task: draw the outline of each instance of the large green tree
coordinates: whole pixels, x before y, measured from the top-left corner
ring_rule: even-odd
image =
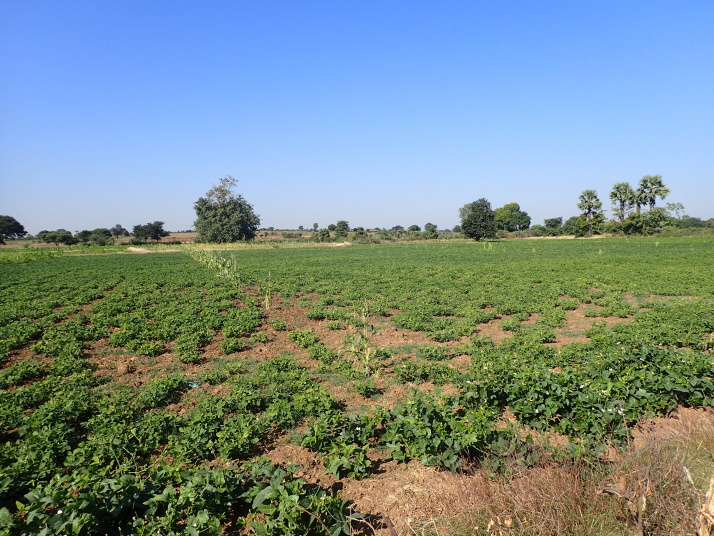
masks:
[[[44,230],[37,234],[37,239],[45,243],[54,243],[57,247],[59,244],[72,245],[79,243],[79,239],[75,237],[69,232],[63,229],[58,229],[60,230],[50,232]]]
[[[494,213],[495,219],[495,225],[497,230],[503,230],[511,232],[515,231],[528,229],[530,227],[531,219],[529,215],[525,212],[520,210],[520,207],[518,203],[508,203],[502,207],[495,209]]]
[[[599,199],[595,190],[587,189],[582,192],[579,197],[578,207],[582,212],[582,216],[587,225],[588,231],[588,235],[591,236],[593,232],[593,227],[596,222],[602,218],[601,212],[602,203]]]
[[[260,224],[260,217],[254,213],[253,206],[246,201],[242,196],[233,192],[238,181],[229,175],[219,180],[219,184],[210,189],[205,196],[198,199],[194,204],[196,215],[195,228],[197,232],[197,240],[202,242],[225,243],[253,239]]]
[[[111,235],[115,237],[124,236],[128,236],[129,232],[122,226],[120,224],[116,224],[115,226],[110,229]]]
[[[433,239],[438,238],[438,234],[437,227],[435,224],[430,223],[426,223],[424,227],[424,230],[425,238],[429,239]]]
[[[348,221],[340,220],[335,226],[335,239],[339,241],[339,240],[343,240],[347,239],[348,233],[350,229]]]
[[[22,225],[13,217],[5,215],[0,215],[0,243],[4,243],[4,239],[16,239],[25,236],[27,233]]]
[[[490,203],[487,199],[481,198],[459,209],[459,213],[462,219],[461,224],[461,231],[464,236],[478,241],[485,238],[494,238],[496,230],[495,223],[495,216]]]
[[[164,222],[160,221],[156,221],[143,225],[134,225],[132,233],[135,239],[140,240],[145,240],[152,239],[158,241],[163,237],[169,235],[169,232],[163,229]]]

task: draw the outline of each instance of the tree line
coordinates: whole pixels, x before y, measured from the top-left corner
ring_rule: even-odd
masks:
[[[577,204],[580,214],[563,221],[562,217],[546,218],[542,225],[531,225],[531,218],[515,201],[493,210],[488,199],[481,198],[458,209],[460,224],[451,229],[439,230],[434,223],[425,223],[423,232],[419,224],[406,227],[398,225],[388,229],[365,229],[361,227],[350,228],[349,222],[343,219],[322,229],[314,222],[310,239],[319,242],[347,240],[348,236],[355,241],[377,239],[429,239],[450,237],[452,233],[478,240],[506,236],[510,233],[527,233],[531,236],[554,236],[561,235],[589,236],[606,232],[627,234],[654,234],[669,226],[692,228],[701,227],[714,227],[714,222],[679,214],[685,209],[680,203],[669,203],[664,207],[657,207],[657,200],[664,200],[671,192],[664,183],[661,175],[648,175],[643,177],[635,188],[626,182],[616,182],[609,195],[612,206],[613,219],[606,220],[602,202],[594,189],[586,189],[580,194]],[[260,218],[243,196],[235,192],[237,180],[227,175],[194,203],[196,240],[200,242],[224,243],[253,240],[259,230]],[[75,244],[98,245],[112,244],[117,238],[131,235],[133,243],[144,243],[150,240],[158,241],[169,234],[163,227],[164,221],[155,221],[134,226],[131,233],[119,224],[113,227],[79,231],[75,235],[64,229],[52,231],[43,230],[35,236],[38,240],[48,243],[71,245]],[[0,216],[0,243],[28,236],[23,226],[12,216]],[[303,234],[283,233],[283,238],[302,238]]]
[[[611,233],[650,235],[663,231],[665,227],[698,228],[706,227],[714,228],[714,220],[707,221],[680,214],[685,208],[679,203],[669,203],[664,207],[657,207],[657,200],[663,200],[670,194],[670,190],[662,180],[662,175],[647,175],[640,180],[636,188],[625,182],[615,183],[609,195],[612,205],[613,219],[606,220],[602,204],[595,189],[585,189],[578,198],[577,207],[581,212],[578,216],[573,216],[564,222],[562,217],[544,219],[544,224],[530,227],[530,218],[526,219],[527,214],[521,212],[517,203],[508,204],[499,209],[492,210],[489,201],[483,198],[465,205],[459,211],[463,235],[477,240],[497,237],[500,230],[515,231],[530,230],[532,236],[542,236],[573,235],[577,237],[590,236],[594,234]],[[505,221],[510,222],[508,226],[504,225]]]
[[[113,244],[120,237],[131,237],[131,243],[144,243],[150,240],[158,241],[170,233],[163,228],[164,222],[157,221],[134,226],[131,233],[120,224],[114,226],[110,228],[98,228],[91,230],[84,230],[74,233],[62,228],[53,231],[43,230],[33,237],[41,242],[57,245],[93,245],[104,246]],[[0,216],[0,243],[5,243],[3,239],[9,239],[13,240],[27,237],[29,236],[22,225],[13,218],[8,216]]]

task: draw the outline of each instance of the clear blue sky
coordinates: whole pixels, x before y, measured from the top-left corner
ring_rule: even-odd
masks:
[[[714,216],[714,1],[469,1],[337,1],[115,2],[6,0],[0,3],[0,213],[16,217],[30,233],[61,228],[73,231],[162,220],[171,231],[193,227],[193,203],[226,174],[239,179],[238,190],[253,204],[265,227],[290,228],[348,220],[352,226],[387,227],[432,222],[443,228],[458,224],[458,207],[485,196],[495,208],[515,201],[539,224],[544,218],[575,215],[578,194],[594,188],[608,209],[611,185],[624,180],[634,185],[645,174],[661,174],[672,192],[667,201],[683,203],[687,214],[707,219]]]

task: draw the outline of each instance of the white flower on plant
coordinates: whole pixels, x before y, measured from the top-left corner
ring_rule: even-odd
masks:
[[[58,511],[57,509],[57,514],[62,514],[63,512],[62,508],[61,510],[60,508]]]

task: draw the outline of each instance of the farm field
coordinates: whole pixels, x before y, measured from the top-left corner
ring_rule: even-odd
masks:
[[[511,475],[548,474],[557,481],[561,465],[614,475],[641,436],[645,421],[679,412],[681,421],[714,424],[709,408],[714,401],[714,238],[628,239],[416,243],[322,248],[214,250],[182,245],[179,252],[49,257],[0,265],[0,534],[500,534],[535,534],[518,510],[458,527],[448,521],[453,493],[472,495]],[[634,522],[653,534],[683,533],[691,525],[672,526],[663,512],[651,509],[629,520],[627,512],[606,519],[590,512],[592,526],[578,526],[582,534],[627,534]],[[696,466],[678,480],[693,489],[666,492],[694,512],[714,470],[712,433]],[[592,507],[619,509],[618,498],[592,493]],[[554,526],[538,534],[567,534]]]

